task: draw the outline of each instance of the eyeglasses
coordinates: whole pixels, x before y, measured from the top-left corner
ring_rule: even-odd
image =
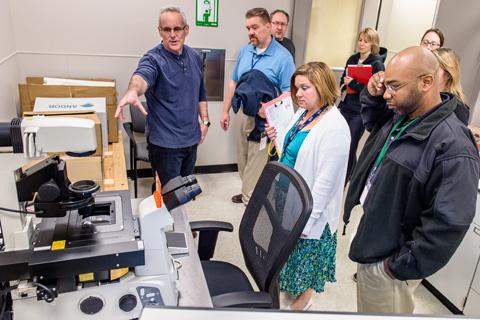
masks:
[[[427,47],[429,46],[436,47],[440,47],[440,44],[435,41],[430,41],[425,39],[421,41],[421,43],[422,45]]]
[[[281,27],[287,26],[287,23],[282,22],[278,22],[276,21],[271,23],[276,26],[283,26]]]
[[[396,92],[401,88],[407,85],[410,82],[406,82],[406,83],[396,86],[393,86],[389,84],[385,84],[386,91],[388,91],[391,93],[389,94],[395,95]]]
[[[414,81],[409,81],[399,85],[395,85],[385,84],[386,91],[389,91],[391,95],[395,95],[396,92],[400,89],[408,84],[413,82]],[[426,76],[430,74],[423,74],[418,76],[414,79],[418,79]]]
[[[160,28],[160,31],[166,34],[170,34],[173,30],[173,32],[178,35],[187,27],[186,25],[182,27],[178,27],[170,28],[171,27]]]

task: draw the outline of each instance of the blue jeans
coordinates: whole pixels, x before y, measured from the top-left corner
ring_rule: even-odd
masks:
[[[193,174],[195,164],[197,155],[197,145],[183,148],[165,148],[150,143],[148,144],[149,158],[153,170],[158,173],[162,185],[165,185],[169,180],[178,176],[187,176]]]

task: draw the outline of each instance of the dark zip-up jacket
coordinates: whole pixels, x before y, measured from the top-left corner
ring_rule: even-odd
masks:
[[[234,112],[237,113],[241,107],[245,115],[255,118],[255,127],[251,132],[247,138],[248,141],[252,141],[259,142],[261,139],[261,133],[265,131],[266,120],[258,115],[262,103],[267,102],[279,96],[280,92],[269,78],[261,71],[256,69],[252,69],[241,76],[237,84],[232,98],[231,105]]]
[[[356,91],[356,93],[346,94],[345,99],[339,104],[339,108],[344,112],[347,112],[351,114],[360,114],[360,110],[361,106],[359,98],[361,92],[366,86],[353,79],[348,85],[352,89]],[[385,69],[384,65],[380,56],[371,54],[363,61],[362,65],[372,65],[372,75],[380,71],[384,71]],[[340,85],[341,87],[344,83],[343,78],[346,76],[348,65],[358,65],[360,57],[360,53],[357,53],[348,58],[345,68],[341,78]],[[342,90],[346,90],[346,86]]]
[[[422,279],[434,273],[447,263],[464,237],[474,216],[479,178],[480,159],[473,137],[468,129],[457,117],[454,112],[458,102],[453,95],[442,93],[442,103],[436,108],[424,115],[397,140],[391,144],[379,168],[363,206],[364,213],[350,248],[349,258],[358,263],[374,263],[388,258],[388,267],[395,277],[401,280]],[[358,160],[358,164],[354,172],[345,202],[344,222],[348,223],[352,208],[358,204],[368,175],[394,123],[400,117],[388,109],[382,97],[372,97],[365,89],[361,94],[362,109],[361,114],[365,126],[371,133]]]

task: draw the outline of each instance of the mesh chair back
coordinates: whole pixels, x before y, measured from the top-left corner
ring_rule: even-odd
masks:
[[[130,105],[130,112],[133,132],[145,132],[145,128],[146,118],[144,114],[136,107],[132,105]],[[148,113],[146,102],[142,102],[142,104],[147,111]]]
[[[260,290],[272,293],[272,287],[276,286],[278,275],[300,236],[307,222],[313,207],[313,200],[308,186],[298,172],[278,162],[270,162],[265,167],[257,183],[246,209],[239,228],[240,241],[246,265]]]

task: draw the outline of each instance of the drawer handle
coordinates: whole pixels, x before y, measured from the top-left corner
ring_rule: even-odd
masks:
[[[473,230],[474,232],[474,233],[480,236],[480,228],[476,227],[475,226]]]

